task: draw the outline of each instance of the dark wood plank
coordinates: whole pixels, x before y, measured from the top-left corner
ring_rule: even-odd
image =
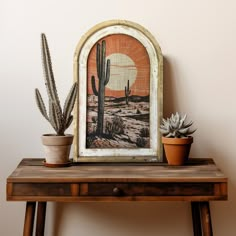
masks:
[[[36,230],[36,236],[43,236],[44,234],[45,225],[46,209],[46,204],[48,203],[44,202],[38,202],[37,213]]]
[[[18,184],[13,184],[12,195],[13,196],[71,196],[71,185],[68,183],[16,183]]]
[[[114,196],[65,196],[15,196],[13,197],[8,197],[8,201],[44,201],[65,202],[118,202],[137,201],[141,201],[139,202],[148,201],[152,202],[155,201],[190,201],[188,202],[195,201],[206,201],[223,200],[227,200],[227,198],[225,198],[217,196],[122,196],[118,197]]]
[[[22,162],[23,164],[18,166],[18,168],[11,174],[7,180],[8,183],[15,182],[29,182],[33,183],[40,182],[40,183],[44,182],[48,183],[53,182],[71,182],[69,183],[87,182],[158,182],[227,182],[227,179],[217,166],[212,162],[208,161],[206,165],[201,162],[197,165],[197,160],[194,165],[178,166],[169,166],[164,164],[152,166],[119,166],[114,165],[110,166],[100,165],[91,165],[87,166],[81,165],[76,165],[64,168],[48,168],[38,164],[43,160],[37,159],[35,161],[35,166],[33,160],[28,161],[24,159]]]
[[[88,183],[88,190],[87,195],[92,196],[112,196],[115,192],[119,191],[121,196],[204,196],[214,196],[214,185],[210,183],[177,183],[179,184],[173,183],[127,183],[123,184],[109,183]]]
[[[105,196],[104,201],[117,200],[117,198],[113,198],[112,190],[116,187],[121,187],[126,200],[133,199],[140,201],[154,199],[149,197],[155,197],[156,201],[163,200],[205,201],[212,200],[227,200],[227,179],[224,175],[211,159],[202,160],[196,159],[193,165],[179,166],[170,166],[161,164],[153,166],[118,166],[114,164],[110,166],[104,165],[76,165],[66,168],[48,168],[42,165],[42,159],[24,159],[12,174],[7,178],[7,200],[36,201],[48,201],[49,199],[55,201],[82,201],[86,200],[80,196],[90,197],[89,201],[95,198],[100,201],[99,197]]]
[[[35,213],[35,208],[36,202],[27,202],[26,205],[25,219],[24,224],[23,236],[32,236],[33,234],[34,219]]]

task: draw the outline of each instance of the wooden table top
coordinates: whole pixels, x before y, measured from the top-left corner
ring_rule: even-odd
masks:
[[[51,168],[43,166],[43,159],[34,158],[34,159],[27,158],[22,160],[13,173],[8,177],[7,182],[10,183],[24,182],[39,183],[53,183],[62,182],[66,183],[81,182],[107,182],[105,183],[114,182],[112,183],[119,182],[147,182],[182,182],[192,183],[199,182],[227,182],[227,178],[215,164],[212,159],[198,158],[192,158],[185,166],[170,166],[164,163],[146,164],[129,163],[123,164],[124,163],[119,164],[115,163],[111,164],[101,164],[91,163],[87,164],[81,163],[75,163],[68,167],[58,168]]]

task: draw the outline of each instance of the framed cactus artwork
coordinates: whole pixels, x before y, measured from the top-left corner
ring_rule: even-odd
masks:
[[[95,26],[82,37],[77,46],[74,59],[74,76],[79,88],[79,94],[75,114],[75,155],[74,160],[80,162],[157,162],[162,160],[162,153],[161,136],[158,128],[162,119],[163,79],[163,60],[161,50],[158,44],[154,38],[148,31],[138,24],[129,21],[117,20],[112,20],[101,23]]]

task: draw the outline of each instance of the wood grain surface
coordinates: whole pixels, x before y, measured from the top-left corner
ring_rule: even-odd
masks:
[[[57,168],[48,168],[43,165],[43,159],[23,159],[14,172],[7,178],[7,200],[32,201],[133,201],[153,201],[166,200],[170,201],[174,200],[189,201],[227,200],[227,178],[215,164],[212,159],[191,159],[187,165],[183,166],[170,166],[166,164],[157,164],[151,165],[127,163],[125,165],[121,164],[107,164],[102,163],[98,164],[84,163],[79,165],[75,163],[69,167]]]

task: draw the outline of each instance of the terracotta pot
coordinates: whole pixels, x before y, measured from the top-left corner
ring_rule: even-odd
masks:
[[[191,146],[191,145],[193,142],[193,137],[190,136],[186,138],[170,138],[162,137],[162,143],[163,143],[166,156],[167,160],[169,165],[184,165],[184,164],[188,159]]]
[[[64,136],[58,136],[51,134],[46,134],[41,137],[43,145],[44,145],[45,157],[46,163],[49,164],[65,164],[69,162],[69,157],[72,141],[73,143],[73,135],[67,134]]]

